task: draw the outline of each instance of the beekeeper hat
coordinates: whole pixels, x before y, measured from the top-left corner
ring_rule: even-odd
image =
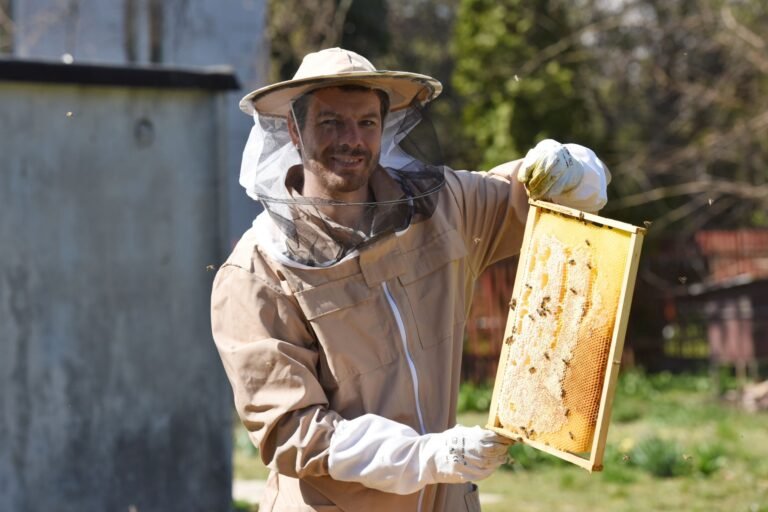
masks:
[[[390,99],[390,111],[396,111],[411,105],[414,100],[423,105],[437,97],[442,90],[442,84],[437,80],[429,76],[407,72],[377,70],[368,60],[357,53],[339,48],[330,48],[306,55],[292,79],[260,88],[244,96],[239,104],[240,110],[252,116],[256,111],[261,115],[287,117],[291,107],[291,101],[304,94],[315,89],[339,85],[354,84],[381,90],[387,93]]]

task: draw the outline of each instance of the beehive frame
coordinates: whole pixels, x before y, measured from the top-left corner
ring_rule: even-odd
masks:
[[[530,201],[530,205],[510,307],[491,403],[487,428],[584,468],[591,472],[601,470],[610,417],[643,238],[646,230],[636,226],[542,201]],[[537,265],[534,247],[540,247],[535,241],[547,237],[563,248],[564,254],[572,254],[572,250],[547,231],[553,226],[567,229],[571,240],[580,237],[585,246],[580,249],[596,252],[598,247],[592,248],[587,233],[597,234],[603,245],[607,243],[621,255],[616,257],[623,267],[623,275],[600,275],[599,269],[592,272],[589,259],[585,264],[590,270],[581,273],[588,273],[592,281],[612,279],[613,301],[611,327],[604,321],[605,333],[611,337],[605,362],[598,361],[594,367],[602,375],[590,374],[592,382],[602,381],[594,390],[600,389],[599,396],[595,395],[589,419],[579,419],[592,434],[590,438],[584,437],[579,445],[590,449],[574,451],[563,448],[569,442],[548,442],[537,437],[552,440],[555,433],[542,436],[530,429],[505,426],[500,416],[503,407],[516,408],[509,399],[519,382],[510,375],[519,376],[525,365],[530,363],[530,357],[517,368],[517,355],[543,349],[526,347],[525,343],[538,345],[542,343],[527,339],[525,333],[514,330],[529,330],[537,318],[542,322],[554,322],[557,317],[566,314],[559,305],[554,313],[550,308],[556,303],[547,303],[550,297],[544,297],[536,313],[515,307],[522,297],[530,296],[533,287],[526,280],[533,278],[533,268]],[[562,375],[569,374],[570,383],[578,372],[569,368],[570,357],[555,361],[556,339],[544,346],[543,359],[537,356],[536,364],[543,363],[549,388]],[[563,426],[569,421],[569,408],[560,405]],[[559,380],[561,404],[565,401],[565,376]],[[562,268],[565,264],[576,265],[576,258],[559,260]],[[578,341],[564,347],[572,347],[570,354],[578,351]],[[535,375],[537,369],[532,366],[526,370]],[[584,319],[585,310],[583,305],[580,319]],[[558,369],[547,368],[556,364],[560,365]],[[514,341],[522,344],[511,348]],[[559,327],[554,332],[558,334],[563,330]],[[545,377],[539,376],[539,386]],[[571,338],[578,340],[578,336],[572,334]],[[571,440],[575,436],[568,430]],[[590,304],[591,298],[583,298]],[[594,290],[589,282],[590,293]],[[577,294],[573,287],[569,291]]]

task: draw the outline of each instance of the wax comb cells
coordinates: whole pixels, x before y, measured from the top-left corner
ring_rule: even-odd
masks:
[[[634,283],[634,271],[627,262],[639,256],[638,230],[624,230],[614,226],[587,220],[582,216],[547,210],[543,204],[534,203],[526,234],[515,284],[495,389],[490,426],[499,428],[503,433],[569,453],[591,452],[603,395],[607,365],[612,347],[616,350],[615,340],[623,342],[624,326],[617,325],[617,317],[627,298],[627,285]]]

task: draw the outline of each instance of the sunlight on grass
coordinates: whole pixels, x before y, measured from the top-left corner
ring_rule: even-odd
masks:
[[[483,511],[498,512],[509,510],[537,512],[552,511],[618,511],[671,510],[727,512],[742,511],[768,512],[768,414],[747,414],[718,401],[704,377],[662,375],[651,377],[630,373],[622,381],[615,399],[613,421],[610,427],[603,472],[591,474],[575,466],[553,461],[554,457],[544,454],[530,456],[530,448],[514,447],[510,453],[518,453],[519,462],[505,467],[480,484],[481,496],[492,494],[493,499],[484,503]],[[477,411],[460,414],[459,423],[484,424],[486,415]]]
[[[258,450],[251,442],[248,436],[247,430],[241,425],[236,417],[233,429],[234,446],[233,461],[233,466],[234,478],[240,480],[266,480],[269,471],[262,462],[259,456]]]
[[[706,377],[661,375],[649,377],[635,372],[622,375],[615,402],[602,472],[590,474],[585,470],[524,446],[514,446],[510,453],[519,461],[503,467],[489,478],[479,483],[484,512],[580,512],[585,510],[619,512],[662,510],[714,512],[768,512],[768,413],[749,414],[720,402]],[[268,473],[262,464],[243,427],[238,424],[233,431],[235,437],[234,472],[237,479],[265,479]],[[458,416],[458,423],[469,426],[487,424],[490,387],[471,386],[463,388],[460,403],[465,410]]]

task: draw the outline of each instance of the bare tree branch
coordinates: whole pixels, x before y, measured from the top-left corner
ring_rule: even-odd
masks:
[[[737,35],[741,39],[757,49],[765,52],[766,42],[762,38],[737,21],[733,15],[732,10],[727,6],[723,6],[720,11],[721,17],[726,27]]]
[[[526,76],[532,73],[542,65],[563,53],[580,41],[586,34],[591,33],[605,31],[620,26],[624,21],[626,9],[603,18],[589,23],[567,36],[560,39],[555,43],[543,49],[537,53],[533,59],[527,61],[520,69],[519,74],[522,76]],[[625,6],[627,10],[639,2],[634,2]]]
[[[702,180],[704,181],[689,182],[663,187],[659,187],[612,201],[609,206],[610,210],[616,210],[634,207],[660,200],[675,197],[707,193],[705,200],[712,199],[721,195],[732,195],[743,199],[760,200],[768,200],[768,185],[758,186],[751,184],[720,180]]]
[[[670,225],[687,218],[694,217],[693,213],[702,208],[708,203],[708,199],[702,196],[693,198],[686,203],[666,213],[653,221],[653,224],[656,229],[663,230]]]
[[[329,47],[338,46],[341,42],[345,22],[348,12],[352,5],[353,0],[341,0],[335,11],[332,23],[328,24],[322,46],[325,48]]]

